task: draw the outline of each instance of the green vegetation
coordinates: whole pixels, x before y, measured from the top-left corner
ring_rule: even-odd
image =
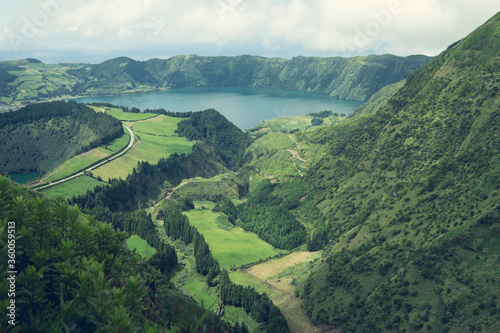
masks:
[[[217,313],[222,314],[223,306],[228,305],[244,308],[257,322],[261,323],[262,327],[272,332],[287,333],[289,330],[287,323],[281,312],[265,294],[260,294],[252,288],[245,288],[241,286],[234,285],[229,279],[227,271],[221,270],[218,262],[213,256],[208,244],[205,240],[204,236],[199,233],[196,227],[191,225],[187,216],[183,215],[179,206],[174,200],[166,200],[162,206],[167,208],[157,214],[164,219],[164,224],[165,234],[175,240],[181,238],[186,246],[192,243],[194,256],[194,265],[197,273],[206,277],[206,282],[208,287],[219,286]],[[196,280],[190,279],[191,284],[190,288],[196,288],[200,292],[203,302],[209,293],[207,290],[201,290],[199,284],[196,284]],[[183,274],[181,278],[183,286],[186,282],[187,274]]]
[[[204,142],[212,146],[228,168],[235,171],[243,164],[243,157],[246,149],[251,142],[251,139],[237,127],[216,111],[211,109],[200,112],[193,113],[191,117],[178,123],[178,127],[176,133],[190,140],[195,140]]]
[[[100,177],[105,180],[112,178],[120,178],[124,179],[130,174],[140,161],[147,161],[151,163],[156,163],[162,158],[166,158],[174,153],[181,154],[190,152],[195,142],[190,142],[176,134],[175,129],[182,118],[177,118],[158,115],[153,118],[131,124],[132,129],[139,142],[128,152],[120,158],[94,170],[93,174]]]
[[[53,102],[29,105],[18,111],[0,114],[0,137],[2,144],[0,148],[0,154],[2,158],[0,162],[0,171],[14,173],[19,172],[36,171],[41,173],[48,172],[68,159],[78,154],[89,150],[102,144],[106,144],[120,136],[124,132],[121,123],[108,115],[97,113],[84,105],[73,102]]]
[[[71,207],[61,201],[50,201],[40,197],[20,186],[14,187],[3,175],[0,179],[0,245],[3,255],[7,259],[8,244],[14,244],[14,234],[16,249],[16,259],[12,264],[17,272],[15,283],[15,296],[10,296],[15,302],[15,318],[8,318],[9,297],[2,297],[0,315],[15,323],[15,330],[32,332],[39,331],[46,332],[77,331],[80,327],[89,332],[100,331],[143,332],[160,331],[196,331],[196,323],[205,311],[197,307],[195,303],[170,288],[162,279],[162,275],[127,249],[125,232],[114,230],[110,224],[98,222],[80,213],[77,207]],[[229,332],[230,328],[209,312],[199,330]],[[8,279],[2,279],[0,286],[7,293],[10,285]],[[7,260],[1,264],[2,271],[7,271]]]
[[[126,130],[120,137],[107,144],[91,150],[85,153],[76,156],[66,161],[53,172],[41,180],[43,182],[48,182],[63,178],[73,174],[88,167],[94,163],[111,155],[119,151],[127,146],[130,140],[130,133]],[[82,194],[80,193],[75,195]]]
[[[59,196],[65,199],[68,199],[74,196],[84,195],[87,191],[92,189],[97,186],[107,186],[108,184],[104,182],[99,181],[94,178],[87,176],[80,176],[65,182],[48,188],[41,191],[44,195],[54,198],[59,197]]]
[[[337,123],[345,119],[346,115],[330,111],[322,111],[311,114],[302,116],[289,116],[270,119],[264,121],[264,122],[249,130],[250,135],[258,137],[265,133],[272,132],[288,133],[292,134],[298,131],[305,130],[312,130],[317,128],[317,126],[332,125]],[[321,114],[321,117],[316,116],[316,114]],[[324,116],[326,112],[327,116]]]
[[[386,86],[382,88],[377,92],[371,96],[369,100],[358,107],[352,115],[367,114],[373,114],[377,112],[380,108],[386,105],[390,98],[396,94],[405,84],[407,80],[402,80],[402,81],[392,84]]]
[[[222,198],[238,199],[246,193],[246,189],[240,182],[233,173],[224,173],[208,179],[199,177],[183,181],[183,183],[173,191],[171,197],[176,200],[181,201],[188,199],[195,201],[209,200],[214,202],[224,199]]]
[[[267,182],[263,182],[251,191],[246,202],[238,206],[238,215],[243,223],[242,229],[256,233],[262,239],[274,246],[281,249],[291,250],[303,244],[306,240],[306,229],[294,215],[290,211],[298,206],[299,202],[294,200],[289,201],[284,198],[273,195],[275,184]]]
[[[121,109],[115,108],[108,108],[104,111],[108,114],[122,121],[135,121],[144,120],[157,116],[156,114],[148,113],[137,113],[125,112]]]
[[[131,237],[127,239],[127,244],[128,248],[132,250],[136,250],[136,252],[144,258],[147,259],[151,258],[155,253],[156,255],[157,250],[149,245],[145,240],[136,235],[132,235]]]
[[[186,293],[192,297],[198,304],[203,305],[207,310],[212,304],[216,304],[217,298],[218,287],[211,287],[207,286],[205,278],[196,272],[195,265],[195,259],[192,253],[192,246],[187,246],[179,242],[175,242],[175,246],[180,252],[182,260],[181,262],[185,265],[183,269],[179,270],[177,274],[172,278],[172,282],[184,293]],[[250,332],[253,333],[261,332],[258,323],[248,315],[244,309],[232,306],[224,306],[224,314],[221,318],[233,325],[237,323],[241,325],[243,322]]]
[[[370,96],[384,86],[405,79],[409,73],[427,63],[430,58],[423,56],[412,56],[404,58],[388,55],[375,55],[363,57],[343,58],[296,57],[289,60],[278,58],[266,58],[253,56],[223,57],[203,57],[192,55],[172,57],[166,60],[153,59],[144,63],[145,68],[162,86],[173,87],[208,87],[212,86],[221,87],[257,87],[307,91],[317,93],[330,95],[337,98],[363,101],[368,100]]]
[[[224,269],[228,269],[232,267],[237,267],[269,258],[279,253],[279,250],[275,250],[272,246],[262,240],[256,235],[234,226],[229,221],[225,214],[213,212],[211,209],[212,207],[208,206],[204,209],[198,209],[189,211],[185,213],[188,216],[190,224],[195,227],[204,237],[209,246],[214,257]]]
[[[313,268],[311,277],[299,287],[300,295],[307,299],[306,310],[314,323],[340,326],[345,332],[380,331],[499,331],[500,316],[496,299],[500,294],[497,284],[499,248],[490,241],[492,236],[497,234],[500,209],[498,190],[500,152],[499,148],[500,112],[499,92],[500,88],[499,58],[500,18],[498,14],[487,23],[460,42],[453,45],[422,68],[411,74],[405,86],[373,115],[354,117],[339,125],[297,135],[299,140],[327,145],[327,155],[312,167],[302,180],[310,186],[306,200],[293,212],[304,215],[309,200],[315,203],[322,216],[312,234],[310,246],[326,246],[327,257]]]
[[[224,57],[204,57],[190,55],[186,56],[175,56],[165,60],[157,59],[141,62],[125,57],[115,58],[96,65],[86,64],[44,64],[34,59],[0,62],[0,102],[13,106],[29,102],[73,96],[86,96],[151,92],[159,89],[189,87],[251,87],[274,88],[305,91],[329,95],[343,99],[364,101],[384,86],[405,79],[409,73],[427,63],[431,58],[423,56],[398,57],[391,55],[373,55],[364,57],[344,58],[337,57],[332,58],[297,57],[290,60],[252,56]]]

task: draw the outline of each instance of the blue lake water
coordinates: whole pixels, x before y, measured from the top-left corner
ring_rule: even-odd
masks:
[[[103,102],[130,107],[134,106],[143,110],[147,108],[163,108],[169,111],[179,112],[190,111],[198,111],[212,108],[217,110],[241,129],[249,129],[257,125],[266,119],[287,116],[303,115],[313,112],[328,110],[340,113],[351,114],[362,102],[340,100],[329,96],[297,91],[274,89],[252,88],[182,88],[180,89],[172,89],[161,92],[145,94],[114,96],[90,97],[82,98],[75,100],[82,103]]]

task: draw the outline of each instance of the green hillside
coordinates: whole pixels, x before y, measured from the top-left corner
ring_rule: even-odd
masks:
[[[400,90],[405,84],[407,80],[402,80],[402,81],[392,84],[386,86],[382,88],[377,92],[371,96],[369,100],[358,107],[352,115],[367,114],[373,114],[377,112],[380,108],[386,105],[390,98]]]
[[[343,99],[364,101],[384,86],[407,78],[410,72],[420,67],[429,61],[430,57],[422,56],[399,57],[388,55],[347,58],[326,58],[298,57],[290,60],[252,56],[224,57],[205,57],[190,55],[177,56],[167,59],[154,59],[142,62],[125,57],[115,58],[99,64],[45,64],[33,59],[0,62],[0,105],[15,106],[31,102],[73,96],[84,96],[151,92],[167,88],[196,87],[255,87],[289,89],[325,94]]]
[[[340,327],[347,332],[398,332],[402,331],[443,332],[500,331],[500,312],[497,305],[500,249],[497,241],[500,217],[499,181],[500,173],[500,70],[500,13],[485,24],[460,42],[453,45],[425,66],[411,74],[405,86],[374,115],[354,118],[344,127],[335,126],[301,134],[300,140],[326,144],[329,151],[302,179],[312,188],[309,195],[323,215],[313,235],[310,246],[327,243],[325,250],[328,255],[314,268],[308,281],[299,288],[301,296],[305,297],[307,312],[316,324],[322,323]]]
[[[106,114],[98,113],[84,105],[73,102],[52,102],[29,105],[18,111],[0,114],[0,138],[2,143],[0,147],[0,171],[11,173],[33,171],[44,173],[49,171],[76,155],[82,153],[100,145],[108,143],[123,134],[123,128],[121,122]]]

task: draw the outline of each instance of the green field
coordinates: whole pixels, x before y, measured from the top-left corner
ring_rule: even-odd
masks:
[[[116,108],[110,108],[104,111],[106,112],[106,113],[122,121],[136,121],[148,119],[157,116],[156,114],[150,113],[135,113],[125,112],[120,109]]]
[[[233,226],[227,219],[224,213],[216,213],[211,210],[213,206],[209,206],[207,202],[202,202],[207,209],[198,209],[192,210],[185,213],[188,217],[191,225],[195,227],[204,237],[209,246],[214,257],[219,263],[221,268],[228,269],[234,266],[238,266],[256,262],[272,257],[282,251],[274,249],[271,245],[265,242],[253,233],[245,231],[242,228]]]
[[[148,259],[152,256],[157,252],[157,250],[149,245],[147,241],[136,235],[132,235],[127,241],[127,245],[131,250],[135,249],[137,253],[143,257],[143,258]]]
[[[294,252],[289,255],[252,266],[246,269],[236,271],[229,274],[230,278],[233,283],[245,286],[250,286],[260,293],[266,293],[276,306],[277,305],[285,316],[291,332],[307,332],[311,333],[322,332],[320,328],[312,325],[302,310],[302,300],[296,297],[295,292],[295,285],[306,280],[312,267],[313,263],[321,258],[321,252]]]
[[[130,140],[130,133],[126,130],[124,130],[124,134],[110,143],[106,145],[93,149],[85,153],[78,155],[67,161],[53,172],[43,179],[43,182],[48,182],[63,178],[75,173],[108,156],[117,152],[127,146]]]
[[[125,178],[137,165],[138,161],[148,161],[151,163],[157,163],[161,157],[165,158],[174,153],[190,153],[194,142],[189,142],[184,138],[180,137],[174,132],[177,127],[178,122],[182,120],[181,118],[168,117],[163,115],[159,115],[150,119],[133,123],[130,124],[138,142],[134,144],[131,150],[119,158],[93,171],[94,175],[106,180],[110,178]]]
[[[238,181],[233,173],[225,173],[209,178],[196,177],[187,181],[183,185],[178,187],[172,194],[172,198],[178,201],[182,201],[188,198],[194,201],[209,200],[216,201],[223,197],[235,200],[239,199],[238,185]]]
[[[304,115],[300,116],[288,116],[276,118],[268,119],[262,123],[253,128],[249,131],[251,135],[256,135],[260,133],[273,132],[277,132],[288,133],[300,130],[300,131],[317,129],[322,126],[332,125],[337,123],[345,119],[345,115],[341,116],[333,115],[323,118],[323,124],[317,126],[313,126],[311,122],[314,117],[311,115]]]
[[[206,278],[196,273],[196,269],[194,267],[195,258],[192,254],[192,245],[188,246],[176,244],[176,249],[181,251],[179,258],[184,258],[180,261],[186,264],[186,267],[178,272],[172,279],[172,281],[179,289],[188,294],[200,305],[201,305],[206,309],[215,310],[217,306],[216,302],[217,298],[217,287],[208,287],[206,283]],[[260,332],[258,323],[253,318],[248,315],[244,309],[232,306],[225,306],[225,313],[222,319],[232,324],[244,322],[252,333]]]
[[[95,186],[100,185],[109,185],[104,182],[100,182],[93,178],[88,176],[79,176],[79,177],[50,188],[41,191],[43,194],[54,198],[60,196],[66,199],[71,197],[85,194],[88,190],[92,190]]]

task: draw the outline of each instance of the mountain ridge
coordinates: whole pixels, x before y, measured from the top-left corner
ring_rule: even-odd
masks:
[[[153,59],[145,61],[139,61],[126,57],[120,57],[108,60],[98,64],[44,64],[38,61],[22,60],[0,62],[0,103],[8,105],[62,97],[141,93],[157,91],[162,89],[192,87],[254,87],[296,90],[329,95],[340,99],[364,101],[384,86],[405,79],[409,73],[427,63],[431,58],[420,55],[401,57],[390,55],[374,55],[350,58],[332,57],[328,58],[310,57],[296,57],[289,60],[246,55],[229,57],[223,56],[206,57],[193,55],[180,55],[165,59]]]

